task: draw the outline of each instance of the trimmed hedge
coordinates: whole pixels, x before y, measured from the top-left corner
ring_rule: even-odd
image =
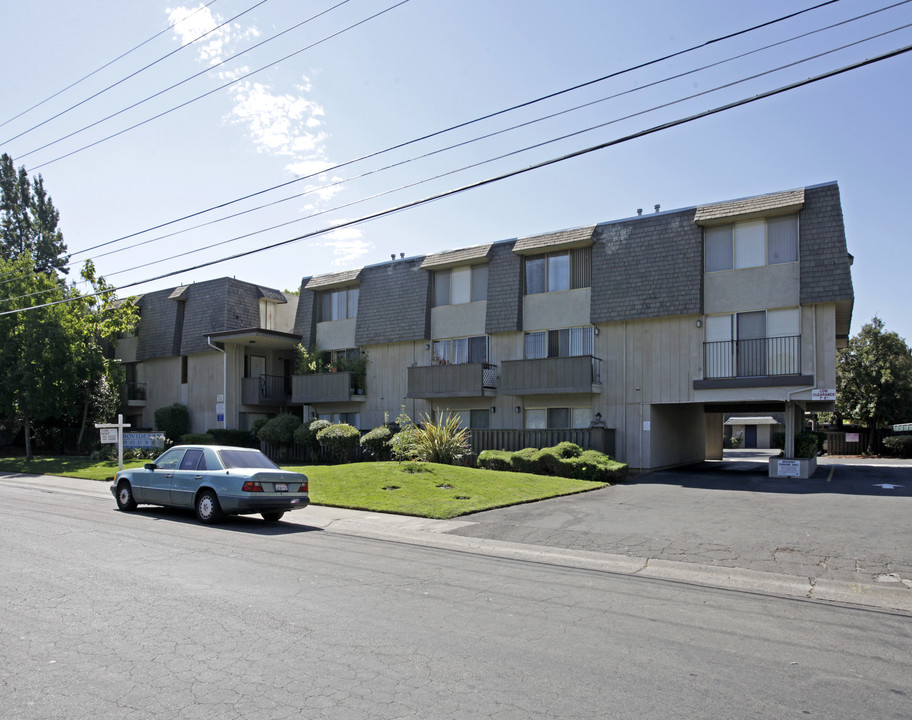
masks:
[[[316,433],[316,438],[332,459],[336,462],[341,463],[348,462],[352,458],[360,440],[360,432],[350,424],[340,423],[325,427]]]
[[[898,435],[884,438],[883,443],[884,447],[891,455],[902,458],[912,458],[912,435]]]
[[[560,443],[558,446],[540,449],[528,448],[515,452],[496,450],[486,450],[479,454],[477,464],[479,468],[494,470],[504,470],[611,483],[623,482],[627,477],[627,465],[616,461],[609,456],[593,450],[584,450],[571,443]]]
[[[216,428],[209,428],[206,433],[213,437],[216,445],[244,447],[259,448],[259,441],[247,430]]]
[[[188,433],[181,436],[179,440],[179,444],[184,445],[213,445],[217,444],[213,435],[209,433]]]
[[[391,454],[388,442],[392,437],[393,433],[386,425],[375,428],[361,437],[360,442],[361,447],[369,453],[372,458],[379,461],[388,460]]]

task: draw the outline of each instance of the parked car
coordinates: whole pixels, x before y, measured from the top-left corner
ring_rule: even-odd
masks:
[[[283,470],[256,449],[237,447],[188,445],[172,447],[142,469],[119,470],[110,488],[121,511],[134,511],[139,503],[193,509],[199,520],[207,524],[217,523],[230,514],[261,514],[265,521],[277,522],[286,511],[304,508],[309,504],[308,479],[302,474]]]

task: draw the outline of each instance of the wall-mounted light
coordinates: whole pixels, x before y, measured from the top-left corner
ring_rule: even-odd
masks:
[[[521,413],[521,407],[519,406],[515,406],[515,413],[517,414]]]
[[[701,328],[702,326],[702,320],[700,319],[699,318],[696,322],[696,326],[697,328]]]
[[[495,414],[496,412],[496,406],[492,406],[490,409],[491,414]]]
[[[425,344],[425,349],[428,350],[430,349],[430,344],[428,343]]]
[[[595,418],[597,422],[601,422],[602,418],[602,414],[599,412],[598,411],[595,415]]]
[[[600,331],[598,327],[596,327],[598,326],[594,327],[594,333],[597,337],[599,335]]]

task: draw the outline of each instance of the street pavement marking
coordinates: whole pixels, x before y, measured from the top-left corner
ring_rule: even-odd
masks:
[[[827,479],[828,484],[832,479],[833,475],[835,471],[835,467],[834,465],[831,469]]]

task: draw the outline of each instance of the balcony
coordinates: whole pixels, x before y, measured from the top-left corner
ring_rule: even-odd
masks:
[[[146,396],[146,383],[130,382],[126,382],[126,396],[127,406],[145,406],[147,397]]]
[[[520,360],[503,362],[500,392],[506,395],[561,394],[568,393],[598,393],[602,392],[601,381],[601,359],[589,355],[579,356]]]
[[[242,403],[246,405],[255,405],[275,407],[289,405],[290,399],[286,378],[280,376],[260,375],[254,378],[242,378]]]
[[[814,383],[814,377],[801,375],[801,336],[786,336],[780,337],[710,342],[704,343],[704,380],[694,380],[694,389],[708,389],[810,385]]]
[[[292,376],[292,403],[297,404],[306,404],[352,402],[366,402],[364,375],[348,372],[305,374]]]
[[[407,397],[427,399],[434,398],[472,397],[490,396],[496,394],[497,366],[487,363],[463,363],[408,367],[408,386]]]

